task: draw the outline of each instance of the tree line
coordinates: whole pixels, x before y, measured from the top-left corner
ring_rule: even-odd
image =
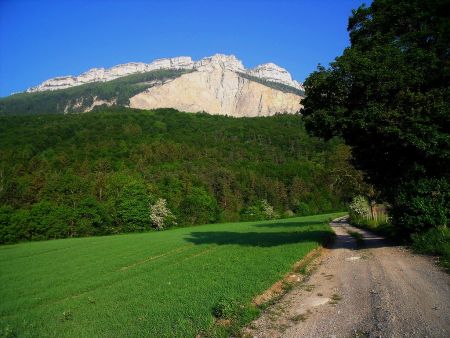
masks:
[[[0,243],[9,243],[25,240],[35,240],[141,231],[155,228],[151,212],[161,202],[176,221],[173,225],[180,226],[227,221],[249,220],[343,210],[347,202],[362,189],[361,175],[349,164],[350,150],[338,137],[325,141],[307,135],[301,116],[284,114],[271,117],[243,118],[181,113],[171,109],[141,111],[125,108],[103,109],[87,114],[15,116],[0,116]]]

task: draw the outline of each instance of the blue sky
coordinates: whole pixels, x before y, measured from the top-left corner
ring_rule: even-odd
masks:
[[[234,54],[249,68],[262,63],[273,62],[289,70],[294,78],[301,81],[320,63],[327,64],[340,54],[348,44],[347,21],[352,9],[362,4],[364,0],[270,0],[186,1],[178,0],[123,0],[71,0],[0,0],[0,96],[6,96],[13,92],[22,91],[49,78],[64,75],[75,75],[94,67],[110,67],[114,65],[133,61],[148,62],[156,58],[180,56],[192,56],[194,60],[217,53]]]

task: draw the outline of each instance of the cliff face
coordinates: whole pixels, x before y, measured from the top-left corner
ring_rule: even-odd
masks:
[[[214,60],[200,68],[196,72],[185,74],[163,85],[152,87],[130,99],[130,107],[134,108],[147,109],[169,107],[184,111],[192,112],[203,111],[213,114],[227,115],[239,117],[267,116],[280,112],[294,113],[300,110],[302,97],[296,94],[283,92],[250,80],[239,75],[241,70],[234,65],[222,60]]]

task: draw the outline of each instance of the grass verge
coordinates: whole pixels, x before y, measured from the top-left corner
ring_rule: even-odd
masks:
[[[450,273],[450,229],[447,227],[440,227],[428,230],[425,234],[414,234],[411,236],[412,242],[412,247],[415,252],[425,254],[434,255],[439,257],[439,264],[444,267],[445,270]]]
[[[377,220],[372,220],[363,218],[349,217],[349,224],[353,225],[353,226],[365,229],[379,234],[394,240],[399,238],[398,237],[397,229],[389,222],[387,218],[381,218]]]

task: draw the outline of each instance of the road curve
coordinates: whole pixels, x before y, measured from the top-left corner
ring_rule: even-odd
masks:
[[[322,257],[317,267],[306,281],[289,292],[278,302],[266,310],[261,317],[251,323],[245,331],[246,335],[259,337],[450,337],[450,276],[437,267],[429,257],[414,254],[403,247],[393,246],[383,238],[366,231],[351,227],[342,217],[330,224],[337,235],[333,246]],[[347,232],[352,231],[362,233],[363,243],[358,245],[357,241]]]

